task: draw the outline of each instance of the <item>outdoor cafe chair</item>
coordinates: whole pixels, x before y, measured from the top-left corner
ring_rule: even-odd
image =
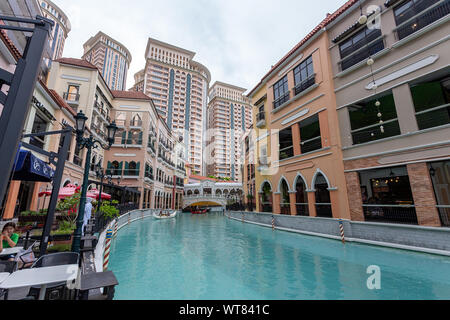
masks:
[[[33,249],[40,243],[36,240],[29,248],[17,254],[15,260],[18,264],[18,269],[20,270],[22,269],[31,267],[37,260],[34,254],[34,253]]]
[[[0,261],[0,273],[8,273],[10,274],[16,271],[17,266],[17,262],[15,261]],[[4,298],[6,291],[7,290],[0,289],[0,299]]]
[[[71,252],[63,252],[61,253],[57,253],[45,255],[41,257],[33,264],[31,268],[39,268],[57,266],[64,265],[79,264],[79,254]],[[59,300],[64,299],[67,295],[66,282],[62,282],[51,285],[51,287],[47,287],[46,300]],[[34,297],[37,299],[40,291],[40,287],[31,287],[29,295]]]

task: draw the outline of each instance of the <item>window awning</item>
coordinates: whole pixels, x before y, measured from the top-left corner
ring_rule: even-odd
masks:
[[[55,173],[53,169],[47,164],[43,161],[32,154],[32,152],[24,149],[19,149],[16,155],[14,166],[15,169],[12,180],[23,181],[46,182],[51,182]]]

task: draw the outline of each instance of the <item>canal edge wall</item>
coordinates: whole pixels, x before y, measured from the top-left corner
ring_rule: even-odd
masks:
[[[118,222],[118,231],[124,227],[134,222],[148,218],[153,216],[153,212],[158,212],[162,210],[146,209],[138,209],[127,213],[117,218]],[[115,220],[112,220],[105,229],[99,236],[97,245],[94,252],[94,259],[95,267],[97,272],[103,272],[103,255],[105,248],[105,243],[107,230],[109,229],[113,230],[114,228]],[[114,243],[115,239],[112,240]]]
[[[450,256],[450,228],[425,227],[420,226],[393,224],[360,222],[347,220],[342,220],[344,228],[345,238],[346,242],[353,242],[393,248],[447,256]],[[225,213],[229,219],[257,225],[265,227],[272,228],[272,217],[275,222],[275,229],[283,231],[298,233],[311,236],[316,236],[341,241],[339,219],[282,215],[278,215],[269,213],[241,212],[230,211]]]

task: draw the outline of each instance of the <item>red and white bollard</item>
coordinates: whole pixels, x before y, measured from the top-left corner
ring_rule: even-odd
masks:
[[[344,228],[343,221],[344,220],[340,219],[339,220],[340,229],[341,239],[344,244],[346,243],[345,238]]]
[[[273,215],[272,218],[272,230],[275,230],[275,219]]]
[[[242,223],[244,223],[244,213],[242,213]]]
[[[104,272],[107,270],[109,262],[109,257],[110,253],[112,236],[113,232],[111,229],[109,229],[106,234],[106,240],[104,252],[103,257],[103,270]]]
[[[131,213],[128,213],[128,223],[129,225],[131,221],[130,214]]]
[[[118,219],[115,219],[114,227],[113,238],[115,239],[117,235],[118,231]]]

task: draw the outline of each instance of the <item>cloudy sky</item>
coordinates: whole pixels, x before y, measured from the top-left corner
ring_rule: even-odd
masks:
[[[135,73],[144,67],[145,61],[144,57],[148,36],[156,39],[196,52],[195,60],[208,67],[212,75],[212,83],[217,80],[252,89],[272,66],[278,61],[325,17],[327,13],[335,11],[346,0],[271,0],[116,0],[53,0],[68,16],[72,24],[72,29],[67,40],[64,53],[65,57],[81,57],[83,50],[83,43],[100,30],[125,45],[130,51],[133,57],[128,76],[128,88],[133,85]]]

